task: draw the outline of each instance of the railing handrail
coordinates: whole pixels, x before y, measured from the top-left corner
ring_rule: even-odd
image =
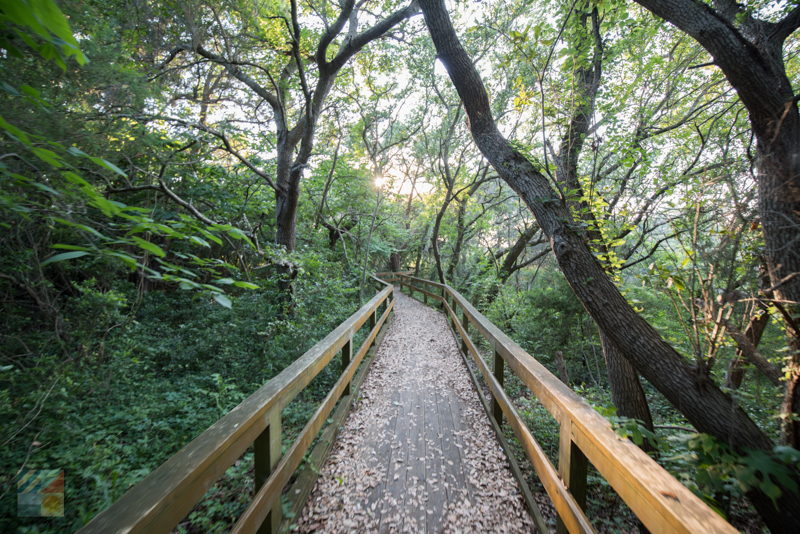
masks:
[[[441,289],[441,295],[422,290],[426,295],[442,302],[466,348],[475,361],[494,398],[514,429],[566,526],[570,531],[582,532],[591,531],[591,527],[584,524],[585,517],[580,510],[575,510],[575,498],[564,495],[571,483],[570,456],[579,451],[593,464],[637,516],[651,532],[737,532],[733,527],[636,445],[616,433],[607,420],[475,308],[457,291],[448,285],[396,273],[398,279]],[[555,470],[506,396],[500,383],[489,370],[468,334],[467,327],[472,325],[490,342],[494,349],[560,424],[559,475],[555,475]],[[456,305],[462,309],[462,321],[457,320]],[[418,291],[422,289],[406,284]]]
[[[352,336],[369,320],[372,328],[355,358],[346,357],[347,368],[343,368],[342,377],[329,395],[338,389],[344,389],[386,320],[394,304],[391,298],[393,287],[375,276],[371,277],[385,287],[351,316],[282,371],[126,492],[121,498],[96,516],[78,532],[82,534],[97,534],[169,532],[188,513],[204,494],[249,447],[268,433],[270,425],[280,425],[280,410],[292,400],[332,359],[343,348],[349,347],[352,355]],[[266,437],[272,457],[267,462],[269,471],[277,464],[280,453],[280,431]],[[377,310],[385,301],[386,309],[378,320]],[[328,415],[319,411],[314,415],[323,422]],[[258,483],[259,459],[256,458],[256,478]],[[307,437],[302,432],[294,444]],[[306,448],[315,436],[309,436]],[[329,403],[331,409],[338,397]]]

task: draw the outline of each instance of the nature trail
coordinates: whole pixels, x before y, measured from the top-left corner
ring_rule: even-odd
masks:
[[[516,482],[471,382],[457,345],[444,316],[395,290],[395,311],[385,336],[351,413],[340,431],[332,453],[320,471],[320,476],[308,502],[297,521],[298,532],[531,532],[533,527]]]

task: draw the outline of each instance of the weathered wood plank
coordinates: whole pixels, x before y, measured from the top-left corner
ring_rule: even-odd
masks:
[[[435,282],[426,282],[430,286],[439,287],[461,307],[469,318],[469,322],[486,338],[509,366],[559,422],[567,417],[571,422],[572,439],[583,453],[651,532],[735,532],[737,531],[635,445],[617,435],[606,420],[596,412],[582,399],[489,321],[456,291],[449,287]],[[402,277],[414,282],[419,280],[412,277]],[[498,385],[487,379],[489,387]],[[528,454],[538,455],[532,447]],[[520,422],[509,420],[513,427]],[[509,417],[509,412],[503,406],[503,412]],[[496,398],[502,402],[493,389]],[[521,440],[527,451],[528,446]]]
[[[542,534],[548,534],[549,530],[537,503],[514,456],[514,453],[504,435],[501,427],[502,415],[499,418],[495,417],[495,409],[501,410],[500,406],[493,399],[491,404],[481,390],[478,378],[468,364],[469,355],[466,351],[462,356],[476,391],[498,439],[505,453],[511,469],[512,473],[517,481],[524,500],[539,533]],[[503,385],[500,381],[498,385]]]
[[[308,449],[336,403],[351,380],[366,353],[389,314],[393,306],[393,301],[379,322],[367,338],[364,343],[324,400],[312,416],[292,445],[283,456],[271,475],[258,491],[251,503],[232,529],[230,533],[251,533],[257,530],[268,514],[269,506],[281,492],[291,476],[299,465],[305,453]]]
[[[588,462],[584,454],[572,439],[572,421],[565,417],[560,424],[558,472],[578,505],[585,510],[586,499]],[[557,526],[557,533],[561,534],[567,532],[567,527],[564,521],[559,518]]]
[[[516,411],[512,403],[490,371],[473,342],[466,334],[459,322],[455,320],[458,335],[466,342],[469,353],[479,370],[490,391],[502,409],[517,438],[525,450],[541,482],[552,501],[555,509],[564,522],[571,533],[592,533],[594,530],[585,514],[573,497],[542,449]],[[445,310],[455,318],[455,313],[448,305]]]
[[[381,328],[379,333],[364,359],[363,364],[352,381],[351,386],[355,394],[343,397],[335,410],[330,423],[323,432],[309,455],[309,465],[298,470],[294,481],[287,490],[289,508],[289,519],[284,521],[280,530],[284,531],[288,530],[293,520],[300,512],[313,488],[315,483],[319,476],[318,469],[329,455],[341,425],[348,415],[354,399],[367,375],[375,354],[387,332],[386,328]],[[376,322],[372,321],[371,328],[375,327]]]
[[[281,456],[282,435],[281,428],[281,414],[279,410],[273,410],[269,417],[269,425],[254,442],[254,493],[258,491],[276,466]],[[272,504],[270,513],[267,519],[259,530],[259,534],[270,534],[277,533],[279,524],[281,520],[281,511],[280,500]]]
[[[496,350],[494,351],[493,370],[494,376],[497,381],[500,388],[503,389],[505,376],[504,367],[504,361],[501,355]],[[502,409],[496,399],[493,398],[492,402],[493,406],[492,415],[498,424],[502,425],[503,419],[503,414]]]
[[[285,369],[141,481],[79,531],[83,534],[151,533],[168,532],[187,514],[208,489],[249,447],[269,424],[268,414],[273,410],[280,410],[298,394],[327,364],[346,342],[368,319],[370,313],[391,296],[392,288],[386,287],[359,310]]]

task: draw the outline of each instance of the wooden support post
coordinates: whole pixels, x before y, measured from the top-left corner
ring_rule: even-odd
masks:
[[[352,335],[348,340],[343,347],[341,351],[341,371],[343,374],[344,371],[350,363],[352,358]],[[343,391],[342,396],[350,395],[350,383],[348,383]]]
[[[374,328],[377,322],[377,316],[379,312],[379,310],[381,306],[379,305],[370,315],[368,321],[368,327],[371,332],[373,328]]]
[[[423,297],[425,305],[429,304],[428,303],[428,298],[427,293],[423,293]]]
[[[465,333],[465,337],[469,335],[469,322],[468,317],[466,313],[466,310],[462,308],[462,325]],[[464,354],[467,354],[467,346],[466,339],[462,339],[461,349]]]
[[[494,356],[494,376],[502,389],[504,382],[504,360],[498,351],[495,349]],[[492,404],[492,412],[495,420],[497,421],[498,425],[502,427],[503,419],[503,414],[502,409],[498,401],[493,397]]]
[[[588,460],[572,439],[571,432],[571,421],[565,417],[560,426],[560,437],[558,471],[563,481],[578,505],[585,510],[587,482]],[[557,534],[565,534],[567,529],[560,517],[557,522]]]
[[[268,415],[268,427],[254,440],[254,493],[257,493],[269,476],[281,457],[281,414],[279,409],[274,409]],[[278,534],[282,516],[282,510],[280,496],[275,502],[271,503],[271,509],[267,517],[258,530],[258,534]]]

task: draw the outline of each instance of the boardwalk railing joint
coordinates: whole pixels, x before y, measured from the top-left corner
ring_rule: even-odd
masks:
[[[461,341],[462,350],[470,357],[491,394],[491,401],[485,399],[498,430],[505,421],[509,424],[557,511],[559,532],[595,532],[585,512],[587,472],[589,464],[593,465],[645,526],[652,532],[680,532],[684,533],[737,532],[733,527],[632,442],[619,436],[607,421],[587,403],[473,307],[461,294],[448,285],[414,277],[406,273],[386,273],[384,280],[396,281],[415,298],[418,292],[426,303],[430,298],[438,304],[447,316],[454,333]],[[514,373],[559,423],[559,447],[558,466],[554,467],[504,391],[504,376],[506,372]],[[493,370],[487,363],[470,336],[474,331],[493,349]]]
[[[311,458],[321,462],[335,436],[336,426],[343,421],[357,387],[366,372],[364,368],[356,375],[359,366],[375,348],[394,305],[393,286],[373,276],[373,281],[381,286],[381,290],[355,313],[281,372],[125,493],[121,498],[79,530],[79,534],[168,533],[186,516],[215,482],[252,446],[254,451],[254,499],[230,532],[241,533],[272,533],[289,526],[282,518],[282,496],[305,456],[337,405],[332,421],[311,453]],[[338,353],[340,357],[340,377],[290,447],[281,454],[281,412]],[[314,470],[301,470],[292,486],[296,490],[285,492],[290,500],[297,495],[304,500],[315,475]],[[352,345],[354,336],[366,323],[369,330],[361,346],[355,352]],[[291,501],[288,506],[295,513],[300,506]]]
[[[603,417],[479,312],[462,295],[448,285],[413,277],[410,272],[377,274],[374,281],[384,286],[369,302],[281,372],[165,462],[80,530],[80,534],[169,533],[191,510],[209,489],[252,445],[254,453],[254,498],[231,532],[272,533],[290,526],[282,516],[282,495],[289,497],[288,508],[293,516],[299,512],[317,477],[315,468],[301,465],[306,454],[317,467],[324,461],[366,372],[372,354],[385,332],[384,326],[394,306],[392,282],[444,310],[465,357],[470,359],[491,394],[489,399],[477,391],[503,445],[502,424],[509,424],[553,504],[558,516],[559,532],[595,532],[585,512],[587,468],[591,463],[651,532],[735,532],[734,528],[630,441],[619,437]],[[550,462],[504,390],[506,372],[514,374],[559,423],[560,440],[557,468]],[[282,454],[281,411],[338,355],[339,378],[291,446]],[[492,369],[469,335],[479,335],[491,347]],[[354,335],[366,324],[368,332],[360,348],[353,350]],[[544,524],[527,492],[532,515],[541,530]],[[317,445],[308,453],[318,434]]]

